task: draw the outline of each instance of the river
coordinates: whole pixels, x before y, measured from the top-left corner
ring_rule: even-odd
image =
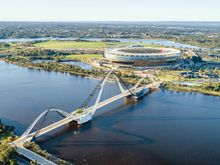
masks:
[[[78,128],[71,126],[67,126],[39,139],[38,143],[45,149],[58,157],[72,161],[77,165],[91,164],[92,165],[117,165],[132,164],[169,165],[220,165],[220,159],[220,98],[217,97],[198,94],[158,90],[151,93],[142,99],[136,102],[129,100],[122,99],[98,111],[93,121]],[[79,107],[98,82],[98,80],[88,79],[67,74],[28,69],[0,61],[0,117],[3,121],[16,127],[16,132],[19,136],[41,112],[50,107],[56,107],[64,110],[70,112],[75,108]],[[119,91],[114,83],[107,83],[106,89],[110,88],[113,93]],[[61,118],[56,115],[51,114],[48,118],[49,122],[53,122]],[[104,96],[110,91],[105,89]]]

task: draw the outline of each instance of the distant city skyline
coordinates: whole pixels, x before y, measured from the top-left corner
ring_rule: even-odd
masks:
[[[16,0],[0,0],[0,21],[220,21],[220,0],[155,0],[109,0],[36,0],[24,0],[20,1]]]

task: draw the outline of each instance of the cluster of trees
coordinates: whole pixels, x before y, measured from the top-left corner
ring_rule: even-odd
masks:
[[[66,38],[70,37],[77,38],[145,38],[149,37],[156,38],[161,38],[170,39],[175,38],[177,39],[183,36],[196,35],[196,33],[207,34],[219,34],[220,30],[219,24],[201,23],[183,22],[182,23],[178,22],[142,22],[137,23],[127,22],[116,22],[84,23],[63,23],[59,22],[55,23],[43,23],[37,22],[33,23],[17,22],[2,22],[0,26],[0,38],[30,38],[49,37]],[[189,40],[182,38],[182,42],[184,39],[186,42]],[[201,38],[198,42],[204,42]]]
[[[101,50],[96,50],[78,49],[45,49],[41,48],[33,47],[33,44],[36,42],[33,42],[29,43],[16,44],[11,45],[7,43],[0,43],[0,54],[9,55],[19,56],[30,57],[33,59],[40,58],[51,58],[60,56],[64,57],[68,55],[79,54],[101,54],[104,52]]]
[[[67,52],[61,51],[57,51],[49,49],[20,49],[20,50],[18,49],[16,53],[16,55],[23,56],[34,56],[32,57],[39,56],[54,56],[65,55],[69,55],[72,54]]]
[[[15,148],[10,145],[10,142],[14,141],[16,139],[11,135],[11,131],[13,131],[14,127],[10,126],[8,126],[2,123],[0,119],[0,165],[2,161],[3,165],[4,164],[16,165],[17,163],[15,159]]]
[[[106,72],[102,70],[98,70],[98,72],[96,69],[88,70],[83,69],[78,66],[56,62],[49,62],[33,63],[31,59],[29,57],[19,56],[10,56],[4,59],[6,60],[4,61],[13,63],[30,68],[43,69],[49,71],[54,71],[58,72],[69,73],[73,75],[78,75],[88,77],[104,77],[106,74]],[[125,82],[132,83],[132,84],[136,83],[139,79],[133,72],[129,71],[121,73],[122,72],[118,72],[118,74]],[[114,79],[113,75],[111,78]]]
[[[24,147],[33,151],[41,156],[45,157],[45,158],[49,159],[49,154],[46,150],[42,150],[40,147],[40,146],[33,142],[26,142],[25,144],[24,142]]]
[[[15,159],[15,148],[13,147],[9,144],[13,139],[10,136],[8,139],[0,140],[0,162],[4,163],[5,164],[16,165],[17,163]]]
[[[220,83],[207,83],[209,84],[205,84],[201,87],[206,90],[219,92],[220,90]]]
[[[0,49],[6,49],[10,47],[10,44],[9,44],[5,42],[1,43],[0,44]]]
[[[186,35],[176,38],[175,39],[176,42],[186,43],[192,45],[193,45],[201,47],[214,48],[219,48],[220,46],[220,33],[219,35],[213,34],[213,36],[209,36],[212,34],[204,34],[200,35]]]
[[[199,92],[205,94],[217,96],[220,96],[220,83],[212,83],[204,84],[200,86],[191,86],[176,84],[171,83],[167,82],[165,83],[163,83],[163,88],[169,90],[173,91],[190,92]]]
[[[0,38],[30,38],[49,37],[68,38],[66,37],[79,38],[115,38],[120,37],[124,38],[135,37],[143,37],[143,34],[139,31],[147,31],[143,28],[145,27],[136,27],[136,25],[131,28],[127,25],[121,24],[118,25],[116,24],[82,23],[30,23],[8,22],[4,22],[6,23],[1,23],[0,28]]]
[[[12,62],[16,63],[17,62],[22,64],[23,63],[31,62],[31,59],[27,57],[19,56],[8,56],[3,59],[7,62]]]
[[[42,150],[40,146],[36,143],[32,142],[26,142],[24,145],[24,147],[32,151],[45,158],[57,164],[66,165],[72,165],[72,163],[66,161],[56,157],[50,154],[45,150]],[[35,161],[31,161],[30,164],[33,165],[37,165],[37,162]]]
[[[100,71],[98,72],[95,70],[86,70],[82,69],[78,66],[71,65],[62,63],[54,62],[47,62],[37,63],[33,63],[30,58],[19,56],[12,56],[5,58],[5,60],[6,62],[10,62],[23,66],[31,68],[38,68],[43,69],[49,71],[54,71],[73,74],[74,75],[89,76],[93,75],[91,76],[101,77],[105,75],[104,71]]]
[[[3,124],[1,120],[0,121],[0,134],[13,132],[14,131],[14,127],[12,126],[10,126]]]
[[[31,48],[19,47],[21,48],[17,47],[11,50],[9,49],[7,52],[7,54],[21,56],[23,56],[34,57],[32,58],[41,56],[43,57],[46,56],[48,57],[53,56],[65,55],[69,55],[74,54],[70,51],[63,51],[47,49],[33,48],[29,49]]]

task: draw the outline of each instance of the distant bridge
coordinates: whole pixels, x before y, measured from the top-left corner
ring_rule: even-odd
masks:
[[[91,121],[96,111],[101,108],[115,101],[128,96],[134,96],[138,97],[139,93],[146,89],[155,87],[159,87],[159,86],[161,82],[157,81],[155,81],[151,76],[147,75],[140,79],[134,86],[130,88],[126,87],[126,86],[122,79],[116,74],[114,69],[112,69],[99,83],[80,108],[70,113],[64,111],[59,109],[52,108],[48,109],[39,115],[22,135],[22,136],[11,144],[17,148],[17,153],[22,155],[26,157],[31,160],[35,160],[40,164],[54,164],[54,163],[28,150],[23,147],[25,142],[29,142],[38,137],[48,133],[56,129],[73,121],[76,121],[78,125],[79,124],[83,124],[87,122]],[[110,98],[100,102],[104,87],[110,75],[113,75],[116,80],[120,90],[120,94],[118,94]],[[53,112],[54,112],[58,114],[63,117],[65,117],[63,119],[43,128],[40,128],[36,131],[32,132],[32,131],[37,124],[41,126],[44,121],[45,121],[47,114]],[[147,77],[148,77],[152,79],[152,83],[139,87],[140,83]],[[99,92],[94,105],[87,107],[89,102],[90,102],[93,97],[94,97],[98,90]],[[38,123],[42,121],[40,124]]]

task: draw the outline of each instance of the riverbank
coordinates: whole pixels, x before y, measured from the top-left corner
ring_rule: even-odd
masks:
[[[106,72],[102,70],[94,70],[96,69],[88,70],[84,70],[77,66],[67,64],[56,62],[50,62],[34,63],[30,60],[26,58],[21,57],[23,58],[17,57],[18,58],[9,57],[7,58],[3,58],[3,61],[20,66],[29,68],[30,69],[42,70],[59,72],[64,73],[68,73],[72,75],[79,76],[86,78],[93,79],[101,80],[106,74]],[[209,88],[210,84],[205,84],[202,86],[186,86],[175,84],[171,82],[171,77],[174,81],[175,79],[174,75],[170,74],[168,75],[170,76],[164,78],[164,75],[163,78],[165,82],[162,87],[167,90],[177,91],[182,92],[196,92],[208,95],[216,96],[220,96],[220,91],[213,91],[214,87],[210,87]],[[134,84],[138,81],[138,77],[133,74],[130,75],[126,73],[120,73],[123,79],[126,83]],[[113,77],[110,77],[109,81],[113,83]],[[166,82],[166,80],[167,79],[170,81]],[[162,75],[158,76],[161,77],[161,76]]]
[[[16,139],[16,138],[14,134],[14,128],[15,127],[4,124],[0,119],[0,165],[1,163],[5,164],[16,165],[17,163],[16,158],[15,160],[16,155],[15,148],[10,145],[10,143]]]
[[[33,62],[28,58],[17,56],[15,57],[11,57],[3,58],[3,61],[20,66],[29,68],[30,69],[42,70],[59,72],[64,73],[68,73],[72,75],[79,76],[86,78],[93,79],[101,80],[106,74],[106,72],[102,70],[94,69],[86,70],[81,68],[77,66],[61,63],[55,61],[51,62],[47,62],[35,63]],[[176,71],[171,72],[166,71],[168,72],[163,71],[164,75],[159,74],[158,77],[162,79],[165,83],[164,82],[163,88],[168,90],[184,92],[196,92],[208,95],[219,96],[220,96],[220,88],[219,83],[214,84],[204,84],[200,86],[190,86],[175,84],[171,82],[178,79],[176,75]],[[123,73],[119,72],[121,77],[123,78],[124,82],[132,84],[134,84],[138,81],[139,77],[138,77],[133,73],[129,72],[127,73]],[[109,81],[111,82],[115,79],[112,77],[110,77]]]
[[[30,69],[42,70],[58,72],[64,73],[68,73],[72,75],[85,77],[86,78],[98,79],[99,80],[106,76],[106,72],[105,70],[95,69],[91,69],[89,70],[83,69],[78,66],[76,66],[68,64],[56,62],[47,62],[37,63],[33,63],[30,59],[18,56],[14,57],[12,57],[2,58],[2,59],[4,62],[20,66],[29,68]],[[135,75],[132,71],[126,71],[122,72],[118,72],[122,79],[123,77],[124,82],[132,84],[138,83],[139,77]],[[114,77],[112,76],[110,76],[110,81],[114,79]]]
[[[218,157],[220,150],[219,134],[218,129],[220,120],[219,105],[220,107],[219,97],[215,97],[187,92],[172,92],[165,90],[160,90],[147,95],[137,102],[123,99],[113,103],[98,112],[95,120],[83,126],[79,129],[71,127],[64,127],[49,135],[41,138],[38,143],[42,149],[56,156],[65,160],[72,161],[77,164],[84,162],[91,165],[101,165],[104,161],[108,164],[131,164],[147,162],[151,162],[151,164],[161,164],[158,160],[164,161],[170,160],[167,164],[188,164],[192,165],[196,162],[207,164],[218,164]],[[74,76],[53,72],[30,70],[24,67],[20,67],[2,62],[0,62],[1,88],[0,96],[1,100],[0,110],[1,118],[10,125],[15,125],[17,134],[21,135],[26,129],[36,118],[40,114],[49,107],[55,107],[71,113],[73,109],[78,108],[92,90],[97,85],[98,81],[86,79],[79,76]],[[113,93],[107,89],[118,92],[118,85],[106,83],[106,90],[103,90],[103,96],[108,96]],[[50,123],[61,119],[57,114],[50,114],[46,120]],[[125,158],[129,159],[121,159],[122,152]],[[175,150],[178,145],[179,150]],[[102,161],[97,162],[97,158]],[[208,140],[209,143],[203,143]],[[212,153],[210,156],[207,152]]]
[[[13,126],[9,126],[2,123],[0,119],[0,165],[1,163],[5,164],[16,165],[18,164],[17,158],[18,160],[19,157],[16,152],[16,148],[11,145],[12,142],[17,139],[17,135],[16,137],[14,133],[14,128]],[[26,142],[24,145],[24,147],[32,151],[57,164],[68,165],[72,165],[72,163],[61,159],[54,156],[50,154],[45,150],[42,150],[40,146],[37,143],[33,142]],[[30,164],[35,165],[37,165],[37,162],[30,161]]]
[[[25,148],[32,151],[37,154],[55,163],[55,164],[62,165],[73,165],[72,163],[56,157],[49,153],[45,150],[42,150],[40,146],[37,143],[33,142],[26,142],[24,145]],[[33,165],[34,164],[38,164],[35,162],[31,161]]]
[[[202,93],[202,94],[214,96],[220,96],[220,91],[214,91],[203,89],[206,87],[202,86],[186,86],[170,83],[164,83],[163,85],[163,89],[169,90],[171,91],[186,92]]]

